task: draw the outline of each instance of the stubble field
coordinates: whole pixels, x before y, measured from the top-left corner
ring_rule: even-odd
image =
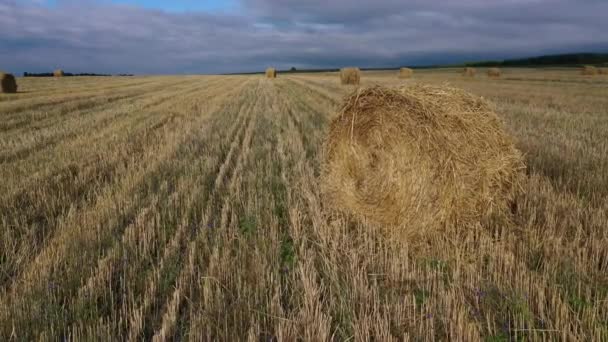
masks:
[[[410,249],[406,243],[390,241],[376,230],[331,212],[319,194],[319,178],[322,145],[329,124],[343,97],[355,88],[340,85],[336,74],[292,75],[270,80],[257,76],[206,76],[106,78],[18,79],[21,94],[0,94],[0,340],[92,340],[248,340],[252,341],[391,340],[561,340],[608,341],[608,76],[583,77],[576,71],[507,69],[499,81],[482,75],[466,80],[455,70],[417,71],[411,80],[399,80],[394,72],[364,72],[363,85],[405,85],[417,82],[448,83],[489,99],[526,158],[527,178],[511,224],[497,220],[430,239],[423,248]]]

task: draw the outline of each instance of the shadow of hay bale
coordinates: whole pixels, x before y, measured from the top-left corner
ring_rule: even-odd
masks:
[[[374,87],[357,91],[348,97],[338,115],[332,122],[325,144],[321,176],[321,187],[324,198],[330,207],[364,221],[368,220],[407,238],[452,227],[477,223],[488,214],[510,211],[510,202],[518,192],[524,167],[522,156],[503,129],[503,124],[487,103],[480,98],[454,88],[423,85],[408,88],[392,89]]]

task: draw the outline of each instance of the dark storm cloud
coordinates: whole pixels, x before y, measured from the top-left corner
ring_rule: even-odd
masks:
[[[439,63],[486,58],[522,56],[556,52],[608,48],[608,40],[605,36],[608,24],[604,17],[608,10],[608,2],[601,0],[505,0],[501,1],[473,0],[402,1],[394,0],[363,1],[359,0],[254,0],[242,1],[239,11],[231,13],[171,13],[92,0],[78,1],[59,0],[55,6],[45,5],[43,0],[0,0],[0,66],[13,71],[44,71],[59,67],[73,71],[155,73],[225,72],[259,70],[268,65],[281,67],[338,67],[346,64],[372,66]]]

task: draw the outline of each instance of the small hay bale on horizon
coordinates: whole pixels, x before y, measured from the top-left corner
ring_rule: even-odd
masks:
[[[587,76],[591,76],[598,75],[599,73],[598,68],[594,66],[584,66],[581,71],[581,74]]]
[[[53,72],[54,77],[63,77],[65,74],[63,70],[59,69],[58,69]]]
[[[267,68],[265,72],[266,78],[273,79],[277,77],[277,73],[276,69],[272,68]]]
[[[321,173],[321,192],[329,207],[350,217],[377,225],[384,232],[400,240],[414,241],[418,237],[455,228],[470,227],[493,214],[509,216],[511,203],[518,193],[524,166],[522,154],[515,148],[512,138],[505,132],[503,123],[484,100],[458,89],[442,86],[416,85],[411,87],[394,89],[375,87],[359,90],[347,97],[338,115],[332,122],[325,142]]]
[[[360,83],[361,73],[359,68],[355,67],[346,67],[348,68],[343,68],[340,70],[340,74],[341,84],[344,85],[359,85]]]
[[[413,69],[403,67],[405,68],[400,68],[399,74],[399,78],[402,79],[406,79],[412,77],[414,72]]]
[[[501,69],[497,68],[489,68],[487,71],[487,73],[488,77],[493,78],[500,78],[502,74],[502,73]]]
[[[465,67],[463,71],[463,76],[468,77],[474,77],[476,74],[476,69],[471,67]]]
[[[0,93],[17,93],[18,86],[17,85],[14,75],[0,71]]]

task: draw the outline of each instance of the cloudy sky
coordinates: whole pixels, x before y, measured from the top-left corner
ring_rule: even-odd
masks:
[[[15,73],[49,71],[58,67],[70,72],[158,74],[213,73],[256,71],[268,66],[305,68],[336,67],[351,65],[371,67],[449,63],[492,58],[524,57],[552,53],[589,51],[608,52],[608,0],[24,0],[0,0],[0,68]]]

